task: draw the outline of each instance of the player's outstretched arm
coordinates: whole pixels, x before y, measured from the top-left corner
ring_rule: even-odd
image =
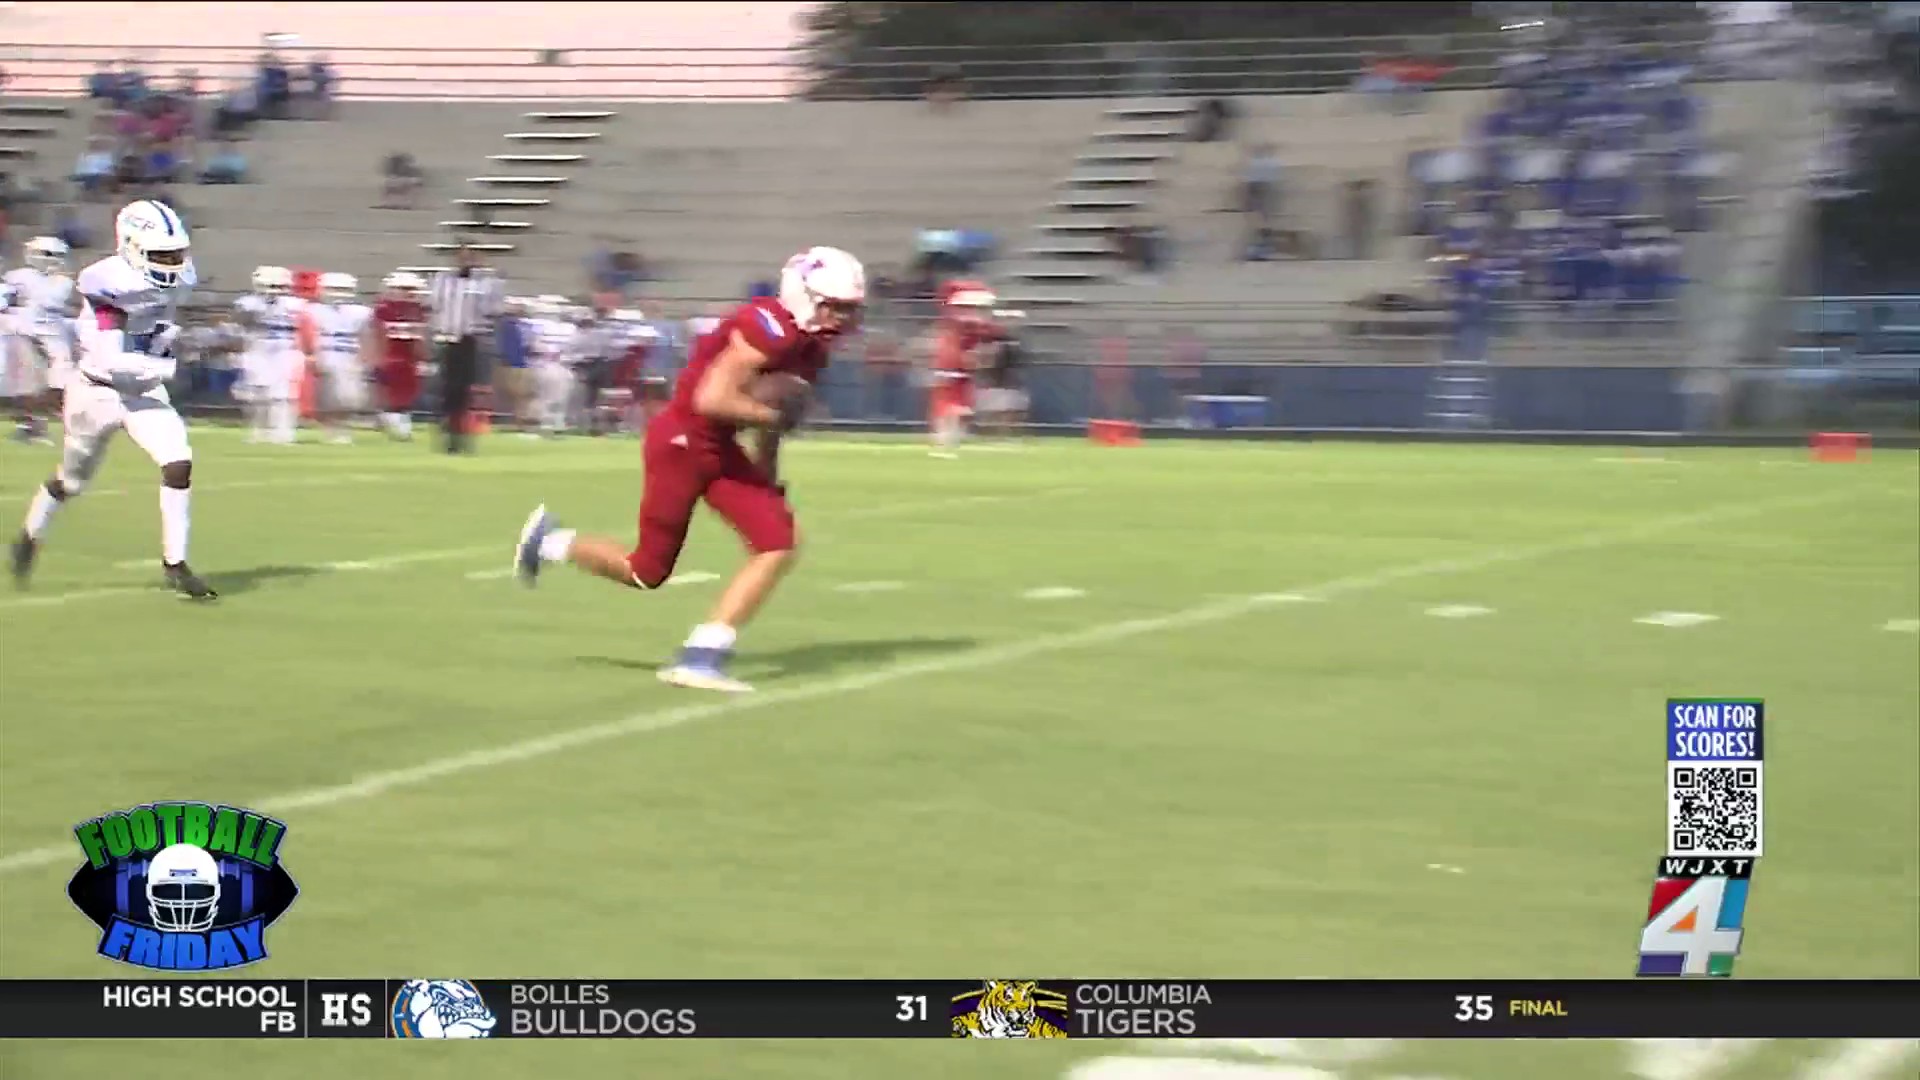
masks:
[[[737,329],[695,387],[694,407],[701,415],[718,422],[769,429],[778,428],[784,420],[780,411],[755,399],[748,389],[768,358],[746,341]]]

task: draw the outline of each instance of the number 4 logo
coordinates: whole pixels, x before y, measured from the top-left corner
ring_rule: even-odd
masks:
[[[1741,926],[1745,903],[1747,880],[1706,877],[1692,880],[1660,879],[1655,882],[1652,910],[1640,942],[1640,975],[1729,976],[1743,937]]]

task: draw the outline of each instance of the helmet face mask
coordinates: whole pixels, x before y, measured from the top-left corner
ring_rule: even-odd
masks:
[[[145,889],[151,922],[155,929],[166,932],[200,932],[211,928],[217,914],[221,891],[218,867],[211,855],[194,844],[178,843],[163,849],[149,863]]]

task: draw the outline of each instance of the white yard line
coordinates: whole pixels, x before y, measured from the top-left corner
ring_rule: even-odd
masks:
[[[1021,598],[1030,601],[1050,601],[1083,598],[1086,594],[1085,590],[1066,586],[1048,586],[1029,589],[1021,594]]]
[[[1273,606],[1266,593],[1213,602],[1158,616],[1098,624],[1081,629],[886,666],[860,673],[767,691],[642,712],[621,719],[432,759],[413,766],[373,773],[349,782],[243,803],[263,811],[284,812],[362,800],[443,778],[539,758],[571,749],[727,717],[754,710],[839,697],[919,677],[988,669],[1051,654],[1225,621]],[[1485,569],[1506,564],[1550,558],[1624,543],[1703,523],[1837,501],[1856,495],[1853,489],[1839,489],[1812,496],[1724,505],[1689,514],[1650,519],[1628,529],[1596,531],[1561,542],[1493,550],[1474,556],[1410,564],[1343,577],[1296,590],[1300,595],[1320,598],[1381,588],[1404,580]],[[73,861],[76,852],[70,843],[24,850],[0,857],[0,875]]]
[[[1894,1070],[1908,1057],[1920,1054],[1920,1040],[1883,1040],[1848,1040],[1829,1056],[1808,1065],[1798,1075],[1796,1080],[1873,1080],[1883,1075],[1890,1076],[1901,1075]],[[1904,1075],[1913,1076],[1911,1070]]]
[[[1672,611],[1663,611],[1654,613],[1635,619],[1635,623],[1640,624],[1679,629],[1689,628],[1717,621],[1719,616],[1703,613]]]
[[[196,486],[195,492],[218,493],[238,490],[338,486],[346,486],[389,481],[406,473],[396,471],[384,476],[364,473],[346,474],[335,476],[296,477],[218,482]],[[152,486],[144,488],[86,489],[76,498],[81,500],[105,497],[116,497],[151,493],[156,499],[159,487],[157,480]],[[25,491],[0,494],[0,502],[27,502],[37,488]]]
[[[858,581],[843,583],[833,586],[834,591],[855,594],[866,594],[897,591],[906,588],[906,583],[899,581]]]
[[[1493,609],[1484,606],[1468,604],[1452,604],[1429,607],[1424,613],[1437,618],[1456,619],[1471,618],[1493,614]]]

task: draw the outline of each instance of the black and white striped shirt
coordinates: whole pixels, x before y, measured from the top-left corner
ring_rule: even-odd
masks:
[[[504,304],[504,285],[500,278],[489,271],[475,269],[464,277],[456,270],[442,270],[433,277],[430,290],[431,331],[437,338],[450,339],[486,334]]]

